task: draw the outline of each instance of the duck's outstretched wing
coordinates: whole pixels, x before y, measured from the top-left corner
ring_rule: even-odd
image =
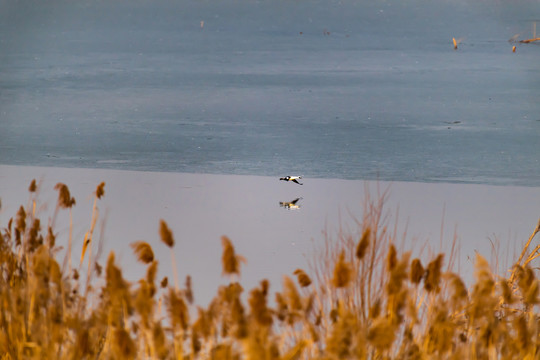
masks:
[[[304,185],[296,180],[298,179],[293,179],[290,181],[292,181],[300,185]]]

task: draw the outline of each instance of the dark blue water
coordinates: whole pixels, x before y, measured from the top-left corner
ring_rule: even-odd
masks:
[[[265,175],[302,174],[307,177],[540,186],[540,46],[508,43],[515,34],[520,38],[532,37],[532,20],[540,15],[538,2],[519,1],[508,4],[490,0],[473,4],[459,1],[232,1],[84,1],[19,2],[0,0],[0,164],[11,164],[185,172]],[[452,37],[461,42],[454,51]]]

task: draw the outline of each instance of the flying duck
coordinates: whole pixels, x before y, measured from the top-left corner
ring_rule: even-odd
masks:
[[[304,185],[297,180],[302,178],[302,176],[287,176],[285,177],[280,178],[280,180],[287,181],[291,181],[296,183],[300,185]]]
[[[301,207],[298,205],[296,205],[297,202],[303,198],[297,198],[289,202],[280,202],[280,206],[285,208],[288,209],[298,209]]]

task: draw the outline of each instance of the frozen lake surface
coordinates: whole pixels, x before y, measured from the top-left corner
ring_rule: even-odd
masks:
[[[173,172],[266,175],[301,174],[305,177],[540,186],[540,46],[518,44],[515,54],[508,39],[518,33],[522,39],[531,36],[532,22],[539,13],[538,2],[460,1],[232,1],[120,1],[90,2],[76,1],[18,2],[0,0],[0,164],[103,168]],[[457,51],[452,46],[453,36],[460,41]]]
[[[291,275],[296,268],[302,268],[311,273],[308,264],[324,245],[325,238],[334,245],[340,236],[359,239],[362,231],[355,221],[362,221],[368,196],[376,202],[379,195],[387,191],[383,220],[400,252],[410,250],[426,264],[439,252],[445,252],[445,269],[450,260],[450,252],[455,236],[459,250],[455,259],[455,270],[470,284],[473,278],[473,261],[477,252],[492,262],[494,271],[504,276],[539,220],[540,188],[467,184],[391,182],[327,179],[305,179],[303,186],[279,181],[276,177],[145,172],[93,169],[72,169],[0,165],[0,226],[5,226],[21,205],[26,205],[29,196],[27,188],[33,178],[39,182],[39,204],[36,209],[44,230],[53,213],[58,195],[53,188],[58,181],[67,184],[76,202],[73,212],[73,263],[78,266],[85,232],[90,228],[93,200],[92,194],[99,183],[105,182],[105,196],[98,202],[99,214],[94,240],[103,246],[98,262],[104,266],[110,250],[114,251],[127,279],[134,281],[145,275],[145,267],[136,261],[129,243],[142,240],[151,244],[159,262],[158,280],[167,275],[172,281],[171,253],[159,238],[159,220],[163,219],[169,224],[175,239],[174,254],[178,263],[178,274],[182,280],[188,274],[193,277],[195,297],[199,305],[208,302],[219,284],[227,281],[221,274],[221,235],[227,235],[235,246],[237,252],[247,258],[241,277],[242,285],[247,289],[254,287],[264,278],[270,279],[273,292],[280,288],[283,275]],[[66,249],[69,232],[69,213],[62,210],[55,227],[56,243]],[[287,209],[279,204],[297,199],[297,209]],[[93,247],[96,259],[98,246]]]

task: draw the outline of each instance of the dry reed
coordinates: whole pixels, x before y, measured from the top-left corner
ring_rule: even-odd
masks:
[[[244,258],[236,253],[231,238],[221,237],[223,274],[230,281],[218,289],[214,298],[206,308],[194,304],[191,276],[187,276],[183,289],[170,286],[166,276],[157,284],[158,266],[151,243],[139,241],[131,243],[135,256],[146,268],[146,275],[134,284],[125,280],[112,252],[108,257],[104,272],[94,258],[99,260],[91,246],[98,210],[97,203],[104,195],[104,182],[96,188],[90,229],[85,236],[80,266],[88,253],[87,285],[81,293],[79,284],[81,269],[62,268],[56,258],[62,238],[53,230],[58,208],[70,209],[76,204],[66,185],[58,183],[59,201],[53,220],[45,227],[35,213],[35,202],[40,186],[33,180],[29,188],[31,201],[27,207],[21,206],[0,232],[0,353],[3,359],[89,358],[96,359],[437,359],[469,358],[474,359],[535,359],[540,357],[540,318],[537,311],[540,300],[540,288],[534,264],[540,254],[539,245],[530,249],[534,237],[540,230],[539,221],[507,279],[493,274],[489,263],[479,254],[475,261],[475,281],[468,289],[459,274],[445,267],[445,259],[452,259],[454,254],[438,254],[428,259],[412,258],[411,253],[399,251],[388,231],[383,206],[385,194],[374,200],[367,197],[363,221],[358,221],[358,237],[341,232],[337,241],[326,238],[321,253],[316,253],[309,271],[294,270],[298,286],[288,275],[284,275],[282,290],[275,293],[274,305],[270,305],[270,283],[266,280],[247,292],[247,304],[242,295],[245,291],[238,281]],[[168,248],[174,248],[174,236],[163,219],[157,235]],[[162,298],[166,309],[164,317],[160,310]]]

